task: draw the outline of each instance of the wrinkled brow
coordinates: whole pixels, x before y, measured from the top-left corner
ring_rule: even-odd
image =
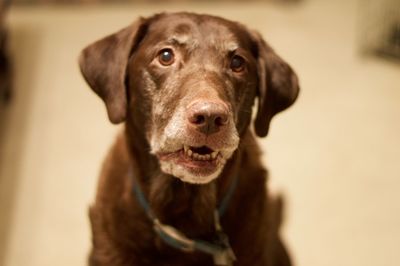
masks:
[[[171,30],[169,32],[165,32],[166,36],[166,43],[175,46],[183,46],[190,51],[192,51],[202,45],[210,46],[220,51],[225,51],[231,53],[240,48],[241,46],[235,35],[227,29],[221,29],[218,25],[217,29],[213,24],[210,29],[216,29],[217,34],[205,34],[200,32],[196,26],[185,22],[177,25]]]
[[[187,23],[181,23],[174,27],[172,34],[169,35],[171,36],[169,39],[170,42],[174,44],[181,45],[188,45],[193,37],[193,27],[191,27],[191,25]]]
[[[192,51],[198,48],[199,46],[199,42],[197,38],[195,38],[190,34],[184,34],[180,33],[182,34],[174,34],[169,38],[167,39],[167,43],[174,46],[180,46],[184,47],[190,51]]]
[[[171,44],[178,45],[187,45],[191,40],[190,36],[187,34],[176,34],[169,38],[167,42]]]
[[[240,46],[237,42],[233,41],[228,42],[224,43],[224,47],[225,49],[223,50],[226,50],[230,52],[233,52],[239,48],[240,48]]]

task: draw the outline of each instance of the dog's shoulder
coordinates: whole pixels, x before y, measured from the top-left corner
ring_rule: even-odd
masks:
[[[119,197],[124,194],[124,190],[126,190],[126,183],[129,179],[127,175],[128,175],[129,165],[129,155],[127,141],[124,132],[121,131],[118,135],[107,155],[103,163],[98,184],[96,202],[108,201],[111,200],[111,201],[115,200],[115,197]]]

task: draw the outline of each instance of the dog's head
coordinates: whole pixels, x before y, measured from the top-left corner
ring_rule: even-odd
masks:
[[[246,130],[251,120],[252,106],[258,96],[258,109],[254,124],[256,134],[261,137],[267,136],[270,121],[275,114],[287,108],[295,101],[299,90],[296,76],[288,64],[283,61],[263,40],[256,32],[250,31],[240,24],[217,17],[185,13],[161,14],[148,18],[142,18],[125,28],[92,44],[84,49],[80,57],[80,65],[83,75],[90,86],[105,102],[109,118],[114,124],[127,120],[141,127],[153,153],[158,158],[162,171],[191,183],[207,183],[217,177],[221,172],[226,162],[238,147],[240,137]]]

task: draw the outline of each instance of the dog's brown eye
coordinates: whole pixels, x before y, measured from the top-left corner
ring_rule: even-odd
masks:
[[[245,66],[245,60],[240,56],[237,55],[233,56],[231,60],[230,67],[234,72],[240,72],[244,70]]]
[[[174,61],[174,55],[172,50],[170,49],[164,49],[160,51],[158,58],[160,63],[165,66],[171,65]]]

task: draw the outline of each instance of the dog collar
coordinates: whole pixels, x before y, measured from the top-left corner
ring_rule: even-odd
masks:
[[[139,183],[134,176],[131,169],[130,174],[133,180],[133,191],[138,201],[150,219],[153,223],[153,229],[162,240],[167,244],[175,248],[184,252],[190,252],[199,251],[213,256],[214,261],[214,265],[227,266],[231,266],[236,259],[235,255],[230,246],[229,240],[227,236],[224,232],[220,223],[220,217],[222,217],[228,206],[237,185],[237,176],[234,177],[227,192],[221,202],[218,208],[214,212],[214,223],[217,238],[215,242],[211,242],[195,239],[191,239],[186,236],[180,231],[172,226],[166,225],[160,222],[151,209],[149,204],[141,188]]]

